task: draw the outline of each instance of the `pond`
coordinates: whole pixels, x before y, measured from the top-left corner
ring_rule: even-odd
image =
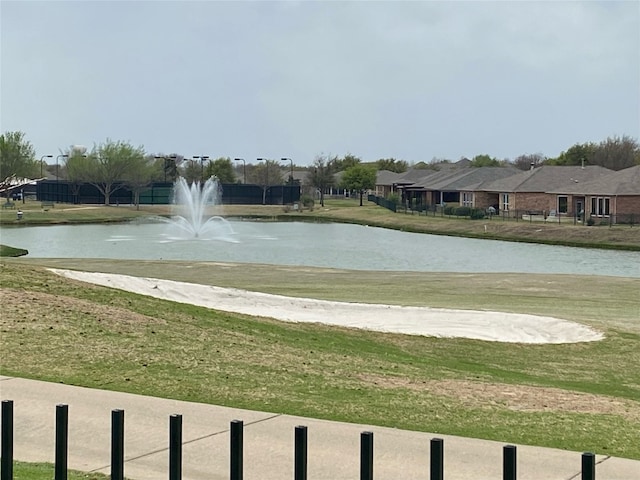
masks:
[[[615,276],[640,278],[640,252],[613,251],[419,234],[357,225],[295,222],[265,222],[231,221],[223,235],[206,239],[181,239],[171,234],[170,225],[161,223],[41,226],[39,227],[1,228],[1,243],[27,249],[31,258],[97,258],[159,260],[214,261],[324,267],[359,270],[446,272],[493,272],[575,274]]]

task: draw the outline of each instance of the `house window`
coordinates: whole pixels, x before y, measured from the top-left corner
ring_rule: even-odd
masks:
[[[462,197],[462,205],[465,206],[469,207],[473,207],[473,193],[471,192],[463,192]]]
[[[599,216],[606,216],[610,215],[610,197],[591,197],[591,211],[592,215]]]
[[[558,198],[558,202],[557,209],[558,213],[562,213],[564,214],[568,213],[568,197],[566,196],[559,196]]]
[[[501,195],[501,210],[504,211],[509,211],[509,195],[508,193],[504,193],[502,194]]]

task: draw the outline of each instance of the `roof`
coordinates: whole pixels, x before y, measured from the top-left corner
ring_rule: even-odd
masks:
[[[555,190],[549,193],[566,193],[596,195],[609,195],[613,196],[630,195],[640,195],[640,165],[636,165],[625,169],[609,173],[594,180],[582,182],[574,182],[566,188]]]
[[[395,182],[402,174],[394,172],[387,170],[381,170],[377,172],[376,185],[393,185]]]
[[[533,169],[522,172],[512,176],[496,180],[484,185],[480,189],[484,191],[501,192],[549,192],[568,188],[576,183],[586,182],[595,180],[611,173],[612,171],[603,167],[597,166],[562,166],[544,165]]]
[[[449,169],[435,173],[422,179],[414,184],[406,187],[413,190],[446,191],[477,190],[482,186],[495,180],[516,175],[521,171],[514,167],[462,167],[464,168]]]

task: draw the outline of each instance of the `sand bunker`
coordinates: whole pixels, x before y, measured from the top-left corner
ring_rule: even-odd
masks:
[[[439,337],[459,337],[491,341],[534,344],[552,343],[557,344],[603,340],[603,335],[590,327],[566,320],[541,316],[488,311],[459,310],[424,307],[408,307],[376,304],[350,303],[298,298],[159,279],[134,277],[124,275],[52,269],[57,274],[77,280],[182,303],[206,307],[218,310],[272,318],[289,322],[309,322],[386,332]]]

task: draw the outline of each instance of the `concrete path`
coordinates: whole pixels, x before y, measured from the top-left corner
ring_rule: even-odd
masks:
[[[183,418],[183,479],[229,479],[230,421],[237,419],[244,421],[244,479],[249,480],[276,480],[293,478],[294,427],[300,425],[308,426],[308,479],[342,480],[360,478],[360,433],[367,430],[374,433],[374,479],[429,479],[429,441],[435,437],[444,439],[445,480],[502,479],[502,443],[443,435],[438,435],[371,426],[336,422],[163,399],[8,377],[0,377],[0,399],[14,401],[14,459],[23,461],[54,462],[55,410],[57,404],[67,404],[69,408],[69,468],[85,471],[110,472],[111,410],[125,410],[125,476],[136,480],[168,478],[169,415],[181,414]],[[518,480],[580,480],[581,453],[529,446],[517,446]],[[640,476],[640,461],[597,455],[596,479],[601,480],[638,480]]]

